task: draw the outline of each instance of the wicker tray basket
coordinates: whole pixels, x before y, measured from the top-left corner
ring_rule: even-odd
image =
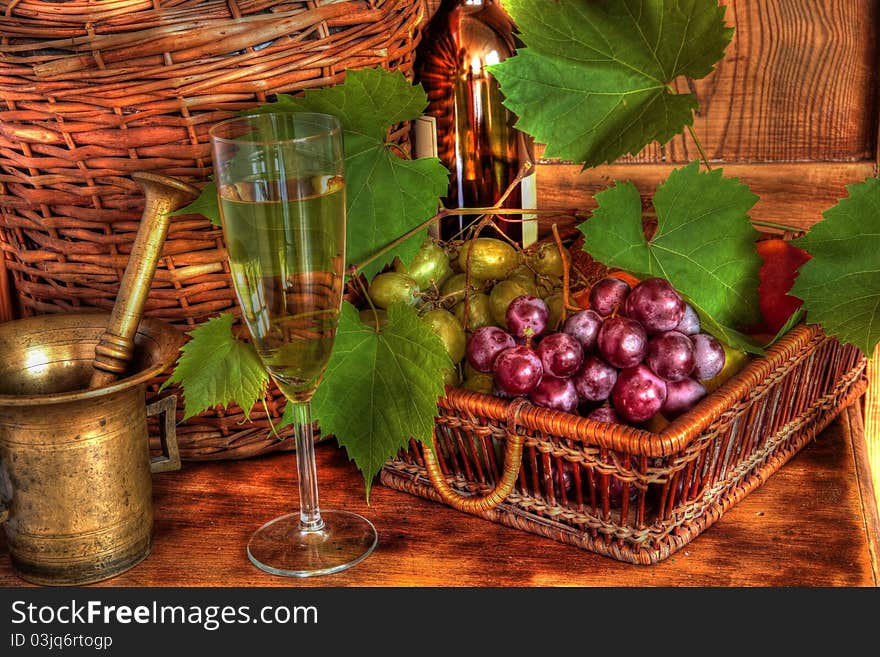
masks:
[[[90,1],[0,0],[0,239],[21,315],[112,308],[142,212],[143,198],[131,172],[154,171],[200,185],[208,180],[211,162],[207,132],[212,125],[279,92],[290,93],[340,82],[346,68],[384,67],[409,74],[426,6],[424,0],[138,0]],[[189,330],[220,311],[237,311],[221,231],[199,216],[174,217],[145,313]],[[234,406],[223,413],[206,413],[178,427],[178,438],[184,459],[238,458],[292,447],[292,442],[271,437],[263,408],[256,409],[245,426],[242,411]],[[267,408],[277,418],[283,409],[283,396],[274,389]],[[391,136],[400,143],[406,139],[405,126]],[[155,398],[161,377],[149,387],[149,397]]]
[[[658,434],[622,425],[604,424],[569,414],[536,407],[521,399],[512,402],[451,387],[439,402],[435,430],[436,457],[416,443],[384,467],[380,478],[384,484],[505,525],[581,547],[618,560],[638,564],[653,564],[669,556],[718,520],[722,514],[775,472],[829,423],[844,408],[855,401],[866,389],[865,358],[857,348],[842,345],[813,326],[799,325],[763,356],[755,361]]]

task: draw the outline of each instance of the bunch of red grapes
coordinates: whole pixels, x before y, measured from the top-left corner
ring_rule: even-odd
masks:
[[[597,421],[643,424],[659,413],[669,421],[692,408],[708,392],[702,382],[717,376],[725,364],[725,350],[715,338],[701,331],[698,315],[667,280],[659,278],[646,279],[635,286],[609,276],[594,284],[589,297],[590,308],[570,315],[559,332],[546,334],[549,310],[545,302],[534,296],[519,296],[510,303],[505,317],[509,332],[491,325],[477,330],[467,342],[467,360],[476,371],[493,374],[496,395],[504,397],[527,396],[535,405],[571,413],[581,413]]]

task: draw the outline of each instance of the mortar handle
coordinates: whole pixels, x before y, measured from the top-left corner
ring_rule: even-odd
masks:
[[[161,417],[159,428],[162,455],[151,459],[151,473],[169,472],[181,470],[181,459],[176,434],[175,415],[177,407],[177,398],[174,394],[159,400],[147,406],[146,412],[148,417],[157,415]]]
[[[170,223],[170,214],[193,201],[200,193],[197,188],[176,179],[149,172],[136,172],[131,175],[141,186],[145,195],[145,207],[107,328],[95,349],[94,370],[90,384],[91,389],[112,384],[126,370],[133,355],[135,335],[141,319]]]

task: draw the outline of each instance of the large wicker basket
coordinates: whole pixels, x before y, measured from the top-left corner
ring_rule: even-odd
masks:
[[[858,349],[826,336],[819,327],[801,324],[793,329],[761,358],[753,360],[744,369],[659,433],[620,424],[608,424],[531,405],[522,399],[511,401],[451,387],[438,403],[433,454],[412,440],[410,448],[386,464],[381,473],[382,484],[449,505],[459,510],[627,562],[646,565],[665,559],[719,519],[724,512],[775,472],[867,389],[866,359]]]
[[[155,171],[197,184],[206,182],[211,171],[207,134],[211,125],[280,92],[290,93],[340,82],[346,68],[384,67],[410,73],[421,20],[425,17],[425,0],[117,0],[113,2],[14,0],[0,2],[0,228],[0,242],[13,282],[21,315],[112,308],[141,213],[144,199],[129,174],[136,171]],[[145,313],[188,330],[220,311],[237,311],[221,231],[198,215],[174,218]],[[233,407],[225,413],[207,413],[179,427],[178,437],[184,458],[200,459],[244,457],[293,446],[269,434],[266,414],[255,408],[253,422],[242,425],[242,410]],[[274,417],[283,410],[282,396],[274,389],[267,408]],[[155,380],[149,391],[154,397],[161,379]],[[393,136],[404,141],[405,128]]]

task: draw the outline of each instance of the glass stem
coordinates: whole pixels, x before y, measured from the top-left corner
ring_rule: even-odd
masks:
[[[320,515],[314,446],[314,438],[310,402],[290,402],[293,406],[293,416],[294,420],[300,504],[300,521],[303,531],[318,531],[324,527],[324,522]]]

